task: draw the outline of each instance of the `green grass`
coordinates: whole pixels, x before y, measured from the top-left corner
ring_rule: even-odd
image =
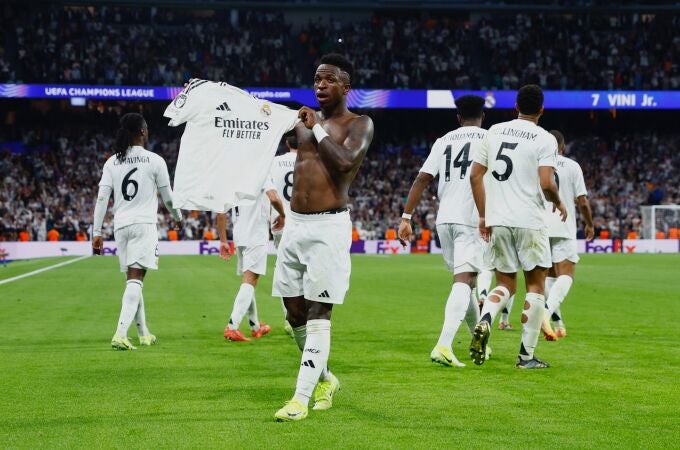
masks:
[[[9,263],[5,266],[0,263],[0,281],[37,270],[73,259],[75,257],[51,257],[49,258],[33,259],[14,261]]]
[[[549,370],[524,372],[513,368],[521,332],[492,332],[493,359],[481,367],[450,369],[432,365],[428,357],[438,335],[451,279],[439,256],[414,255],[406,257],[354,256],[351,290],[345,304],[334,311],[331,364],[343,385],[330,412],[314,412],[302,423],[274,423],[273,414],[293,393],[300,357],[295,344],[283,331],[279,301],[270,297],[271,272],[257,289],[260,317],[275,326],[271,336],[246,344],[225,342],[221,336],[240,280],[234,275],[235,261],[224,263],[216,257],[162,257],[160,271],[148,274],[144,289],[150,328],[159,338],[159,345],[134,352],[115,352],[108,347],[118,314],[123,283],[115,258],[92,258],[0,287],[0,321],[3,331],[0,343],[0,446],[14,448],[94,447],[187,448],[678,448],[679,429],[680,374],[680,255],[588,255],[578,265],[575,285],[562,309],[570,336],[556,343],[540,342],[536,354],[553,365]],[[453,345],[458,358],[467,362],[468,333],[464,324]],[[511,318],[517,329],[522,301],[517,302]]]

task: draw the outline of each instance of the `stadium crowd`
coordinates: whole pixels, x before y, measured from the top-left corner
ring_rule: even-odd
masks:
[[[332,50],[345,53],[358,69],[354,87],[396,88],[516,89],[520,84],[535,83],[549,89],[680,89],[680,34],[680,18],[676,15],[527,14],[486,16],[479,14],[427,17],[419,13],[396,15],[384,13],[366,14],[364,18],[322,15],[313,19],[296,17],[294,12],[230,11],[198,11],[156,8],[33,6],[16,2],[5,8],[3,23],[8,24],[0,40],[0,82],[150,85],[180,85],[191,77],[224,80],[239,86],[309,86],[317,56]]]
[[[47,133],[27,132],[21,145],[0,145],[0,240],[89,240],[97,186],[105,159],[110,154],[111,142],[110,134],[80,133],[57,135]],[[639,235],[641,227],[641,204],[680,204],[680,173],[673,168],[680,167],[680,155],[675,150],[680,144],[680,135],[660,136],[651,133],[621,135],[608,139],[590,136],[568,140],[566,155],[577,159],[583,168],[597,232],[605,230],[612,236],[626,237],[632,232]],[[356,237],[362,239],[383,239],[397,226],[410,185],[428,152],[431,142],[424,138],[405,145],[386,142],[375,142],[351,190],[352,214]],[[204,213],[185,213],[185,220],[179,229],[161,205],[159,212],[160,239],[213,239],[217,237],[212,215]],[[437,206],[436,183],[432,183],[414,215],[415,228],[418,234],[427,229],[435,234],[434,223]],[[165,157],[172,175],[176,161],[179,140],[174,136],[153,135],[148,148]],[[103,230],[105,238],[112,238],[112,217],[109,209]]]

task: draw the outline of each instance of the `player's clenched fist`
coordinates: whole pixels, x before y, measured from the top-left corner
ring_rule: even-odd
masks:
[[[399,226],[398,233],[398,237],[401,244],[405,249],[408,242],[410,242],[413,233],[412,228],[410,221],[406,220],[402,220]]]
[[[103,247],[103,240],[102,236],[94,236],[92,242],[93,254],[97,255],[101,255]]]
[[[304,124],[306,128],[311,129],[317,122],[316,117],[316,113],[311,107],[303,106],[299,111],[298,116]]]

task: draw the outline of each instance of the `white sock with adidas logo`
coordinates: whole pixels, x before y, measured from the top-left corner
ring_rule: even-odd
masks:
[[[326,368],[330,351],[330,332],[331,324],[330,320],[321,319],[307,320],[306,331],[306,338],[302,355],[300,368],[297,381],[295,394],[294,398],[307,406],[321,375],[322,371]]]

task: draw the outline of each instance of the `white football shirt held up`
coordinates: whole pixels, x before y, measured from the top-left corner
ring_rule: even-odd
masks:
[[[473,157],[474,161],[488,168],[485,180],[486,202],[485,220],[487,226],[502,226],[537,230],[546,228],[544,208],[544,197],[540,187],[538,167],[555,167],[558,147],[554,136],[533,122],[521,119],[516,119],[511,121],[497,124],[491,127]]]
[[[268,175],[270,167],[282,135],[292,129],[298,121],[297,112],[281,105],[255,98],[246,92],[226,83],[193,79],[166,109],[164,116],[170,118],[169,126],[186,125],[181,141],[175,176],[174,190],[176,207],[191,210],[208,210],[223,213],[233,206],[255,202]]]

